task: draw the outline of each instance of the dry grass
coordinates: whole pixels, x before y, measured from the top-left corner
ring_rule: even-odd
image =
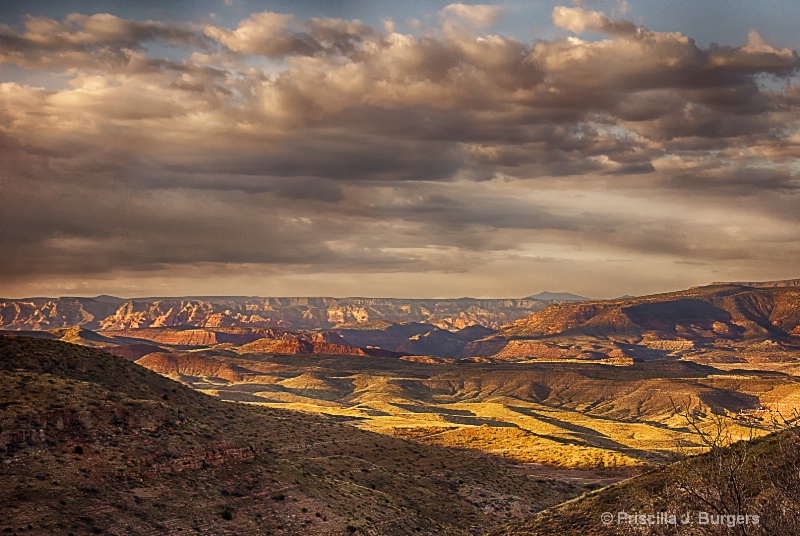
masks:
[[[260,356],[259,367],[283,365],[271,376],[262,374],[258,382],[215,382],[211,390],[206,379],[195,385],[218,397],[272,407],[339,416],[359,428],[387,435],[413,439],[421,443],[475,450],[524,463],[537,463],[560,467],[585,468],[645,467],[674,459],[681,452],[699,452],[703,449],[684,421],[675,416],[671,398],[699,400],[710,427],[713,423],[713,404],[721,405],[735,437],[765,434],[769,424],[740,416],[737,409],[745,402],[757,407],[763,399],[788,404],[800,399],[800,389],[794,379],[778,375],[721,371],[712,368],[678,369],[607,367],[563,363],[553,373],[546,373],[546,363],[499,366],[425,364],[382,359],[329,358],[324,356]],[[268,383],[259,383],[268,376]]]

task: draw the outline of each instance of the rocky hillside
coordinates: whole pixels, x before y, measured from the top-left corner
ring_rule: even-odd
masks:
[[[364,300],[358,316],[338,317],[331,312],[348,300],[308,299],[265,300],[257,304],[249,299],[225,298],[218,302],[180,302],[172,308],[167,301],[122,303],[112,315],[98,321],[88,313],[76,316],[81,301],[76,298],[71,318],[82,318],[82,326],[26,332],[91,346],[108,348],[126,346],[113,352],[134,360],[160,348],[183,350],[194,348],[228,349],[240,353],[257,353],[410,356],[455,359],[485,359],[497,361],[554,360],[580,360],[627,366],[635,360],[687,358],[701,363],[765,362],[793,362],[800,356],[800,288],[782,281],[755,287],[731,284],[713,285],[664,294],[599,301],[559,302],[493,329],[480,324],[493,325],[545,303],[532,300],[450,300],[422,305],[424,301]],[[37,330],[66,321],[56,303],[49,312],[43,305],[28,324],[21,315],[14,316],[10,325]],[[305,329],[257,326],[277,324],[313,326]],[[393,321],[386,318],[421,318],[425,321]],[[99,323],[106,328],[96,333],[87,327]],[[114,300],[105,296],[99,303],[103,308]],[[182,314],[173,315],[175,307],[182,307]],[[210,321],[224,314],[225,322]],[[202,308],[222,312],[203,314]],[[221,325],[235,322],[243,325]],[[152,344],[152,350],[141,344]]]
[[[747,338],[770,337],[783,338],[800,335],[800,287],[758,287],[731,285],[712,285],[678,292],[626,299],[584,303],[552,305],[526,318],[514,322],[502,329],[503,336],[584,335],[629,335],[662,339],[701,340],[727,339],[740,340]]]
[[[649,534],[714,535],[793,536],[800,533],[800,502],[797,495],[800,490],[800,431],[791,424],[788,429],[750,442],[740,442],[727,447],[716,447],[706,454],[665,466],[651,472],[586,495],[536,515],[527,520],[513,523],[492,532],[491,536],[542,536],[556,534],[579,534],[590,536]]]
[[[184,325],[202,327],[222,327],[241,326],[304,329],[330,328],[339,325],[358,325],[381,320],[392,322],[424,322],[446,329],[459,329],[476,324],[494,328],[526,316],[554,302],[534,299],[474,299],[468,298],[436,300],[376,298],[269,298],[247,297],[155,298],[128,300],[104,296],[96,298],[35,298],[14,300],[0,299],[0,330],[45,330],[65,327],[80,326],[94,330],[106,330]]]
[[[800,287],[788,285],[766,285],[757,287],[728,284],[692,288],[684,291],[647,296],[588,302],[553,304],[531,315],[502,327],[497,333],[469,342],[456,357],[463,358],[475,356],[506,360],[564,360],[598,361],[620,365],[628,364],[633,360],[674,359],[681,358],[707,363],[747,362],[752,363],[796,361],[800,353]]]
[[[154,328],[128,329],[104,331],[102,336],[81,328],[69,328],[68,332],[78,331],[91,333],[107,342],[103,347],[114,355],[128,356],[142,351],[142,344],[131,344],[132,340],[152,343],[150,353],[164,347],[169,347],[175,350],[209,348],[213,347],[234,351],[238,353],[320,354],[339,355],[379,355],[389,357],[399,357],[404,354],[373,348],[361,348],[353,345],[336,332],[328,331],[318,332],[290,331],[268,328],[189,328],[184,327],[172,328]],[[93,346],[101,346],[97,344],[90,344],[91,340],[85,336],[80,340],[67,339],[63,335],[60,340]],[[66,330],[51,330],[43,333],[56,334]],[[150,352],[143,351],[139,357]]]
[[[128,361],[99,350],[46,339],[0,335],[0,453],[4,459],[0,475],[0,532],[12,534],[318,534],[479,534],[508,521],[551,506],[584,490],[576,485],[534,479],[514,473],[483,456],[410,442],[356,429],[335,418],[218,401]],[[197,361],[192,372],[205,372],[209,363]]]

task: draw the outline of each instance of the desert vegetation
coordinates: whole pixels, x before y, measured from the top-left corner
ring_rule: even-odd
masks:
[[[588,488],[578,484],[525,476],[485,457],[358,430],[331,417],[219,401],[119,357],[94,349],[52,340],[5,336],[0,337],[0,453],[4,459],[0,475],[0,503],[3,515],[0,530],[13,534],[150,534],[170,532],[270,534],[351,533],[411,534],[478,533],[575,496]]]
[[[701,411],[688,400],[686,405],[675,405],[676,416],[685,421],[706,451],[698,455],[685,454],[679,461],[659,467],[629,480],[586,495],[545,511],[522,522],[515,522],[490,533],[494,536],[539,535],[558,533],[608,534],[631,535],[635,534],[738,535],[796,535],[800,529],[799,502],[800,435],[797,412],[788,417],[776,412],[769,415],[774,432],[764,436],[736,441],[727,421],[719,417],[700,422]],[[651,521],[630,522],[637,516],[649,516]]]

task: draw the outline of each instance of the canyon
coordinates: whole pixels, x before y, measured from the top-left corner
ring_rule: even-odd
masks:
[[[306,298],[186,298],[128,301],[109,297],[3,300],[0,354],[5,389],[0,445],[15,465],[6,493],[21,505],[14,514],[34,526],[109,532],[116,516],[140,532],[165,527],[188,528],[228,521],[245,532],[262,525],[281,535],[311,530],[397,534],[419,529],[424,533],[534,534],[573,530],[573,516],[594,517],[605,495],[591,495],[530,516],[593,488],[622,480],[614,492],[641,498],[643,489],[664,489],[676,497],[682,493],[675,477],[694,470],[685,457],[702,467],[709,446],[702,435],[725,429],[726,443],[757,438],[754,449],[777,449],[774,432],[790,423],[800,407],[800,287],[795,280],[760,284],[719,283],[663,294],[602,300],[571,299],[563,293],[555,300],[409,300]],[[92,515],[59,518],[58,489],[79,494]],[[465,516],[460,524],[440,525],[427,500]],[[247,486],[234,483],[231,471],[250,474]],[[25,488],[37,474],[36,495]],[[748,478],[758,479],[758,468],[748,466]]]

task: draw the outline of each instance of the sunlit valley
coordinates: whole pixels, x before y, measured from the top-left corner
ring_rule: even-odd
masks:
[[[471,449],[515,461],[567,468],[595,469],[608,476],[620,469],[642,468],[673,459],[679,450],[703,449],[677,409],[687,405],[707,416],[726,416],[736,439],[773,431],[768,410],[790,414],[800,403],[800,386],[794,376],[800,366],[800,288],[791,280],[768,288],[720,284],[660,295],[606,301],[572,300],[404,300],[222,298],[133,301],[120,299],[23,301],[2,304],[6,327],[43,328],[81,317],[83,326],[48,329],[31,334],[101,348],[222,400],[336,416],[359,428],[429,444]]]

